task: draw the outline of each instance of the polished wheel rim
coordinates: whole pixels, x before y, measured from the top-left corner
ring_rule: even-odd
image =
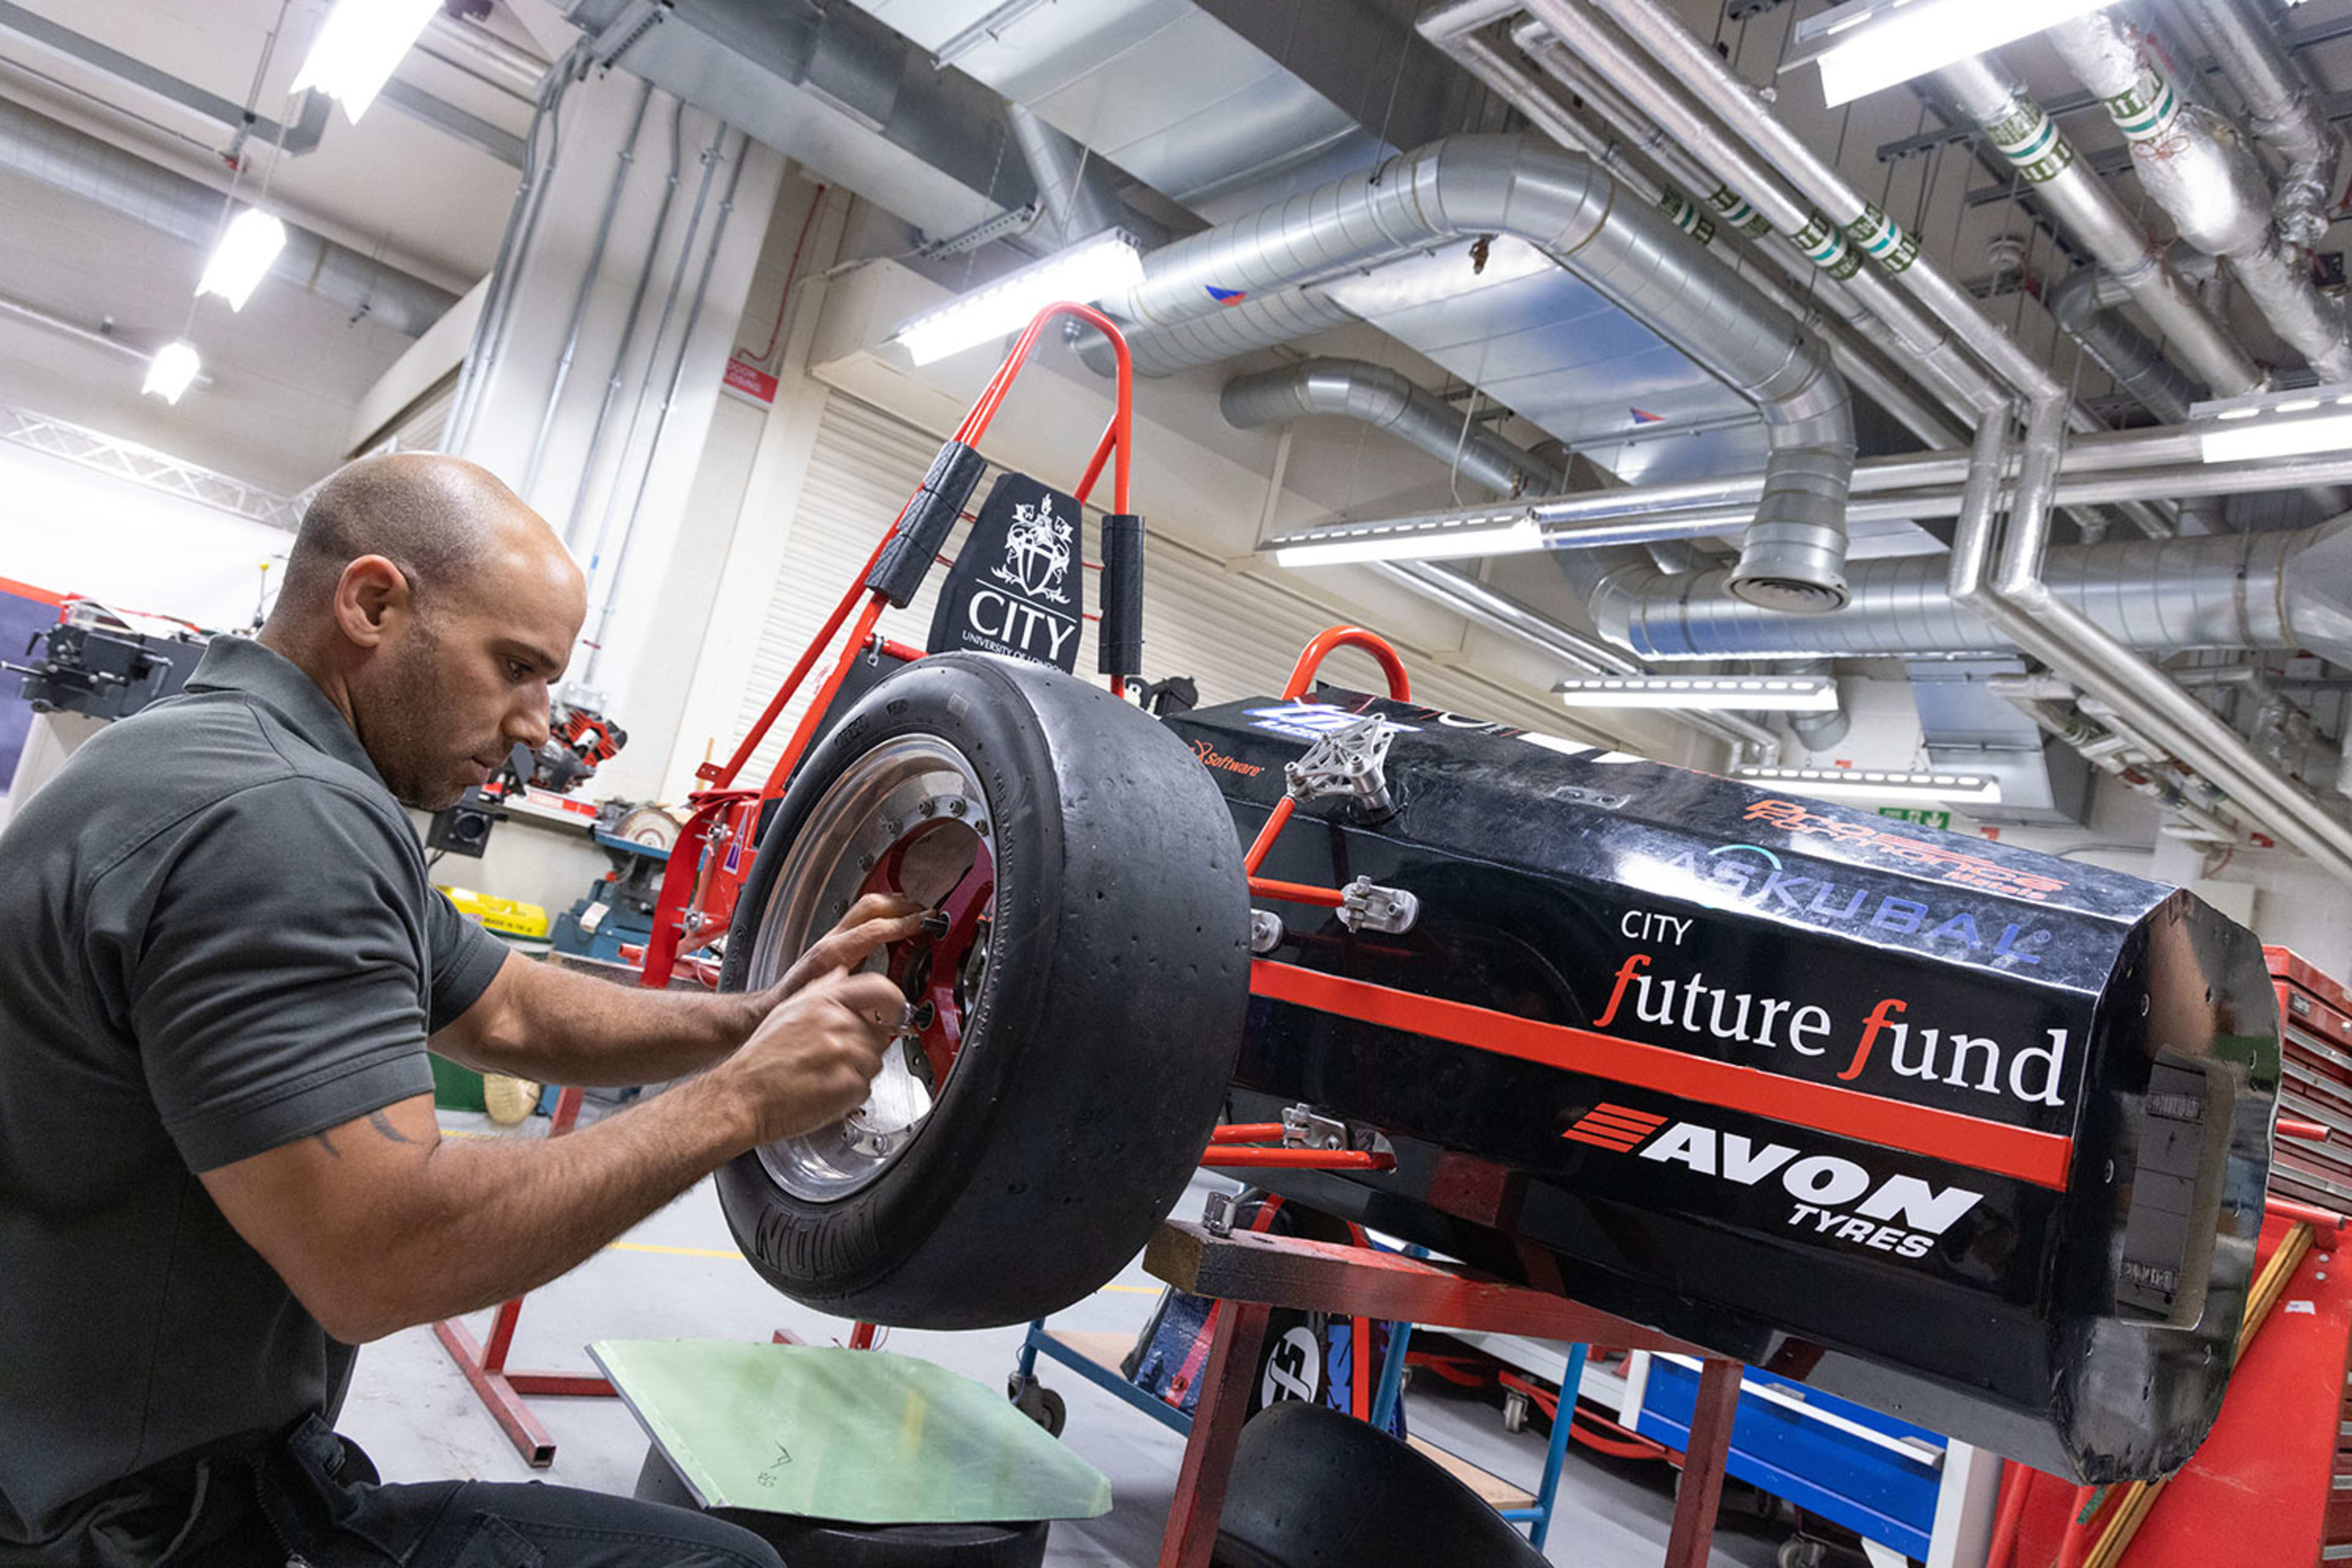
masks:
[[[813,1201],[838,1200],[862,1190],[880,1176],[921,1135],[961,1050],[966,1018],[982,1004],[986,983],[994,889],[993,827],[976,771],[960,750],[932,736],[909,736],[886,742],[857,758],[828,789],[796,836],[761,919],[746,981],[753,991],[772,985],[864,895],[874,892],[905,893],[934,912],[924,933],[876,953],[864,967],[890,973],[909,1003],[908,1031],[889,1047],[866,1104],[831,1127],[763,1146],[759,1158],[772,1178],[795,1196]]]

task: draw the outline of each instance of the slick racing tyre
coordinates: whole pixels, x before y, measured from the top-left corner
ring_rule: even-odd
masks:
[[[961,653],[918,660],[878,684],[814,748],[764,835],[730,931],[722,989],[771,985],[866,892],[902,891],[936,911],[925,934],[876,956],[910,996],[918,1031],[892,1047],[868,1103],[837,1125],[762,1148],[721,1168],[716,1182],[733,1236],[759,1273],[787,1296],[840,1316],[914,1328],[968,1329],[1022,1322],[1063,1308],[1110,1279],[1140,1247],[1185,1188],[1228,1088],[1248,1003],[1248,898],[1233,818],[1192,752],[1150,716],[1103,689],[1038,665]]]
[[[1490,1506],[1429,1458],[1360,1420],[1325,1406],[1285,1400],[1247,1421],[1238,1441],[1213,1558],[1214,1568],[1544,1568],[1546,1559]]]

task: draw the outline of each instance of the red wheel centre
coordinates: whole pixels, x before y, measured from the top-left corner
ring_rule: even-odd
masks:
[[[946,932],[936,938],[924,934],[887,946],[886,970],[914,1005],[929,1005],[929,1019],[917,1033],[929,1071],[931,1094],[940,1093],[961,1045],[963,971],[991,911],[994,889],[993,863],[986,840],[973,833],[971,862],[950,891],[933,907],[949,919]],[[903,883],[908,851],[930,835],[953,826],[971,831],[969,825],[951,819],[921,823],[892,844],[860,886],[859,896],[874,893],[908,894]]]

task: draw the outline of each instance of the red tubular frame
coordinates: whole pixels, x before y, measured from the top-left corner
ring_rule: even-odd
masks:
[[[1410,677],[1393,647],[1377,634],[1350,625],[1328,628],[1312,639],[1298,659],[1282,694],[1285,700],[1295,700],[1306,693],[1324,659],[1341,647],[1354,647],[1370,653],[1381,667],[1387,679],[1391,699],[1400,701],[1411,701]]]
[[[1360,1151],[1338,1151],[1300,1148],[1260,1148],[1212,1143],[1200,1163],[1205,1168],[1264,1168],[1386,1171],[1394,1167],[1393,1156]]]

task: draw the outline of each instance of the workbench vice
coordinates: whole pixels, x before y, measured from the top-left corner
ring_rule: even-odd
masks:
[[[1285,1307],[1446,1329],[1513,1333],[1536,1338],[1674,1352],[1705,1359],[1664,1563],[1667,1568],[1705,1568],[1740,1386],[1740,1366],[1681,1341],[1543,1290],[1510,1283],[1457,1266],[1379,1250],[1246,1231],[1220,1235],[1197,1223],[1163,1223],[1143,1256],[1145,1269],[1179,1289],[1222,1303],[1160,1554],[1160,1568],[1209,1568],[1236,1446],[1247,1407],[1247,1384],[1260,1354],[1271,1309]]]

